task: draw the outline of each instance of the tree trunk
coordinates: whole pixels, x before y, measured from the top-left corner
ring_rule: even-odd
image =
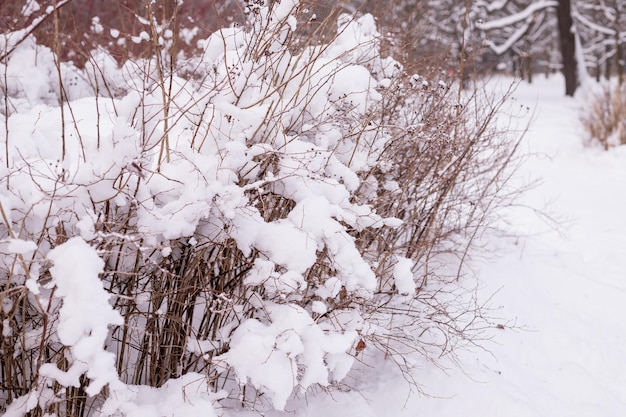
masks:
[[[562,71],[565,78],[566,95],[573,96],[577,87],[577,65],[575,53],[575,36],[572,30],[573,26],[573,21],[571,11],[571,4],[570,0],[560,0],[557,9],[559,36],[562,58],[562,62],[563,66]]]
[[[610,49],[608,43],[605,47],[605,56],[607,57],[605,63],[605,76],[606,80],[609,80],[611,76],[611,61],[609,57]]]
[[[622,61],[623,53],[622,45],[620,36],[620,32],[621,4],[616,1],[615,9],[616,15],[615,23],[616,40],[616,49],[615,60],[617,68],[617,72],[619,85],[621,85],[623,81],[623,70],[624,70]]]

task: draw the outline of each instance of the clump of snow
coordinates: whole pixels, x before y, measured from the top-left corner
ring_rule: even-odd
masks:
[[[32,15],[34,13],[38,12],[41,8],[39,4],[36,0],[27,0],[25,4],[22,7],[21,12],[23,16],[28,17]]]
[[[101,23],[100,19],[98,16],[94,16],[92,19],[90,30],[95,33],[100,34],[104,33],[104,28]]]
[[[62,306],[59,312],[57,334],[62,344],[71,348],[71,367],[63,372],[53,364],[43,364],[39,371],[41,375],[53,378],[63,386],[80,387],[79,379],[84,373],[91,380],[86,390],[87,394],[92,396],[100,392],[103,387],[108,384],[119,385],[114,354],[103,349],[109,333],[109,325],[120,325],[124,323],[122,316],[109,305],[109,295],[104,289],[99,277],[104,268],[104,263],[95,251],[84,240],[76,237],[50,251],[46,257],[55,264],[50,268],[52,283],[56,288],[54,295],[62,301]]]
[[[407,295],[415,292],[416,285],[414,278],[414,274],[412,270],[414,263],[412,260],[404,257],[397,256],[393,271],[394,284],[399,293]]]
[[[147,31],[142,31],[136,36],[132,36],[131,38],[132,42],[138,44],[145,41],[149,41],[150,40],[150,36]]]
[[[18,254],[22,255],[34,252],[37,248],[37,244],[32,241],[27,241],[19,239],[8,239],[8,245],[7,249],[9,253]]]
[[[265,324],[257,319],[248,319],[237,328],[231,337],[229,351],[220,358],[233,367],[240,382],[244,384],[249,381],[260,391],[268,393],[275,408],[282,410],[296,387],[305,390],[315,383],[326,387],[331,380],[343,378],[343,369],[350,368],[354,358],[346,353],[354,343],[357,335],[354,331],[341,332],[324,328],[315,323],[306,311],[294,305],[267,304],[263,307],[268,313],[269,323]]]

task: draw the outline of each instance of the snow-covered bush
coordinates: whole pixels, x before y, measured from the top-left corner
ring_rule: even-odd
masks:
[[[95,51],[84,70],[56,62],[51,51],[29,38],[9,46],[11,34],[4,36],[1,48],[12,50],[0,64],[0,84],[4,106],[0,109],[1,251],[2,401],[9,403],[5,415],[217,415],[217,409],[238,403],[248,407],[284,409],[288,399],[315,386],[331,387],[346,378],[357,356],[366,361],[378,350],[403,367],[412,365],[415,352],[432,359],[477,336],[480,308],[463,298],[462,265],[473,242],[488,223],[492,209],[506,200],[507,167],[516,143],[494,127],[501,102],[478,93],[461,93],[450,83],[407,74],[398,62],[380,56],[379,38],[372,15],[339,17],[336,36],[329,43],[300,42],[297,0],[251,2],[248,25],[222,29],[201,42],[203,54],[173,63],[168,53],[126,63],[119,69],[105,50]],[[43,83],[29,83],[30,73],[53,74]]]

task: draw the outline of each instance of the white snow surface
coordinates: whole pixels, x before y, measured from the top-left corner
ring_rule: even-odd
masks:
[[[583,145],[583,131],[576,117],[584,100],[581,93],[576,99],[564,97],[562,78],[538,79],[531,85],[520,84],[512,107],[528,108],[533,122],[522,144],[527,160],[517,173],[519,184],[539,180],[537,185],[521,197],[520,206],[503,213],[503,227],[508,237],[492,236],[490,241],[497,253],[474,263],[480,279],[479,297],[491,298],[492,313],[495,318],[491,341],[482,342],[482,347],[459,352],[456,359],[442,359],[449,366],[444,371],[430,363],[420,363],[414,369],[413,376],[426,393],[417,393],[394,366],[386,364],[352,373],[352,382],[359,391],[322,393],[291,402],[286,409],[292,413],[275,413],[270,416],[381,417],[407,417],[411,416],[524,417],[551,416],[586,417],[623,416],[626,409],[626,237],[626,218],[623,214],[626,197],[626,148],[601,149]]]

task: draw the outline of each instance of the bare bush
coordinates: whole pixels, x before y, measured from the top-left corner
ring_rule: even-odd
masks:
[[[614,84],[607,82],[597,88],[597,90],[590,92],[590,98],[581,109],[580,114],[580,120],[587,135],[587,140],[591,143],[598,143],[606,149],[615,146],[626,144],[626,88],[624,85]]]

